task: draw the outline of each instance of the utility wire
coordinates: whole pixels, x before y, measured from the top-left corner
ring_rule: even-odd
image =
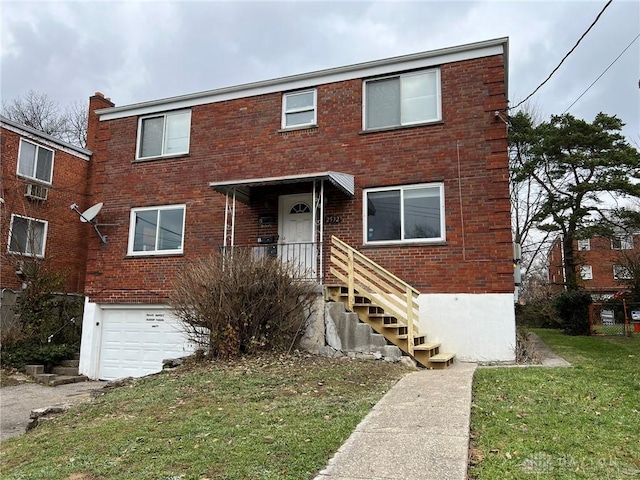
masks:
[[[560,62],[543,82],[530,94],[523,100],[513,107],[510,107],[509,110],[513,110],[521,105],[534,95],[555,73],[569,56],[577,47],[588,33],[598,21],[604,12],[609,6],[613,0],[609,0],[586,31],[582,35],[578,40],[571,50],[566,54]]]
[[[568,108],[562,113],[564,114],[588,92],[591,88],[617,61],[640,37],[639,33],[632,41],[611,63],[587,88]]]

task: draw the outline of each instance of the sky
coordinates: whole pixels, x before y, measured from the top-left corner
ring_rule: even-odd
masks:
[[[31,90],[46,94],[63,108],[73,102],[85,101],[98,90],[119,106],[263,80],[508,36],[509,40],[509,99],[513,107],[540,85],[584,33],[605,5],[607,0],[571,1],[387,1],[379,2],[361,1],[299,2],[277,1],[57,1],[1,0],[0,5],[0,99],[7,103]],[[527,103],[542,120],[565,111],[591,122],[599,111],[617,116],[626,124],[623,134],[640,149],[640,38],[640,2],[636,0],[614,0],[585,38],[554,75]],[[571,105],[631,43],[629,48],[575,105]]]

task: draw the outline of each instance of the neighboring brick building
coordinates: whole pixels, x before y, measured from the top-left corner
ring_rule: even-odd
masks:
[[[577,258],[578,270],[578,279],[580,286],[590,293],[595,301],[607,300],[617,292],[627,289],[626,281],[630,278],[631,273],[624,267],[625,257],[640,258],[640,235],[621,235],[613,239],[599,236],[573,242]],[[561,237],[557,237],[551,247],[548,254],[549,274],[549,282],[561,289],[565,282],[565,276],[562,258]]]
[[[0,256],[1,287],[16,290],[21,289],[24,278],[21,272],[24,262],[39,259],[53,271],[66,273],[66,291],[82,293],[84,289],[86,254],[87,225],[80,222],[78,215],[69,208],[74,202],[82,209],[87,208],[88,194],[88,180],[91,151],[68,144],[22,124],[0,116],[2,169],[1,190],[1,227],[3,250]]]
[[[496,112],[504,112],[507,104],[507,38],[478,43],[115,108],[100,95],[92,96],[88,147],[94,152],[91,203],[104,202],[99,222],[107,224],[108,245],[91,236],[89,243],[81,371],[92,377],[108,378],[137,372],[135,356],[127,357],[126,336],[145,342],[145,328],[155,324],[158,339],[169,317],[165,304],[176,272],[188,261],[201,258],[224,245],[248,245],[262,252],[295,257],[320,282],[330,281],[327,247],[333,234],[420,290],[421,324],[431,337],[468,360],[513,360],[514,350],[513,277],[506,126]]]

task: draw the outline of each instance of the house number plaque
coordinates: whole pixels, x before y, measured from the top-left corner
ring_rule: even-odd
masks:
[[[341,221],[341,217],[339,216],[326,216],[325,219],[325,223],[328,224],[339,224]]]

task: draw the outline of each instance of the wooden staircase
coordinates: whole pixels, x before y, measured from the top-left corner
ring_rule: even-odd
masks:
[[[347,309],[356,313],[361,321],[369,325],[378,333],[426,368],[441,369],[451,366],[456,356],[452,353],[439,353],[440,344],[427,341],[426,336],[420,333],[417,323],[419,318],[418,303],[418,291],[336,237],[332,237],[330,272],[343,284],[325,286],[327,299],[344,303]]]

